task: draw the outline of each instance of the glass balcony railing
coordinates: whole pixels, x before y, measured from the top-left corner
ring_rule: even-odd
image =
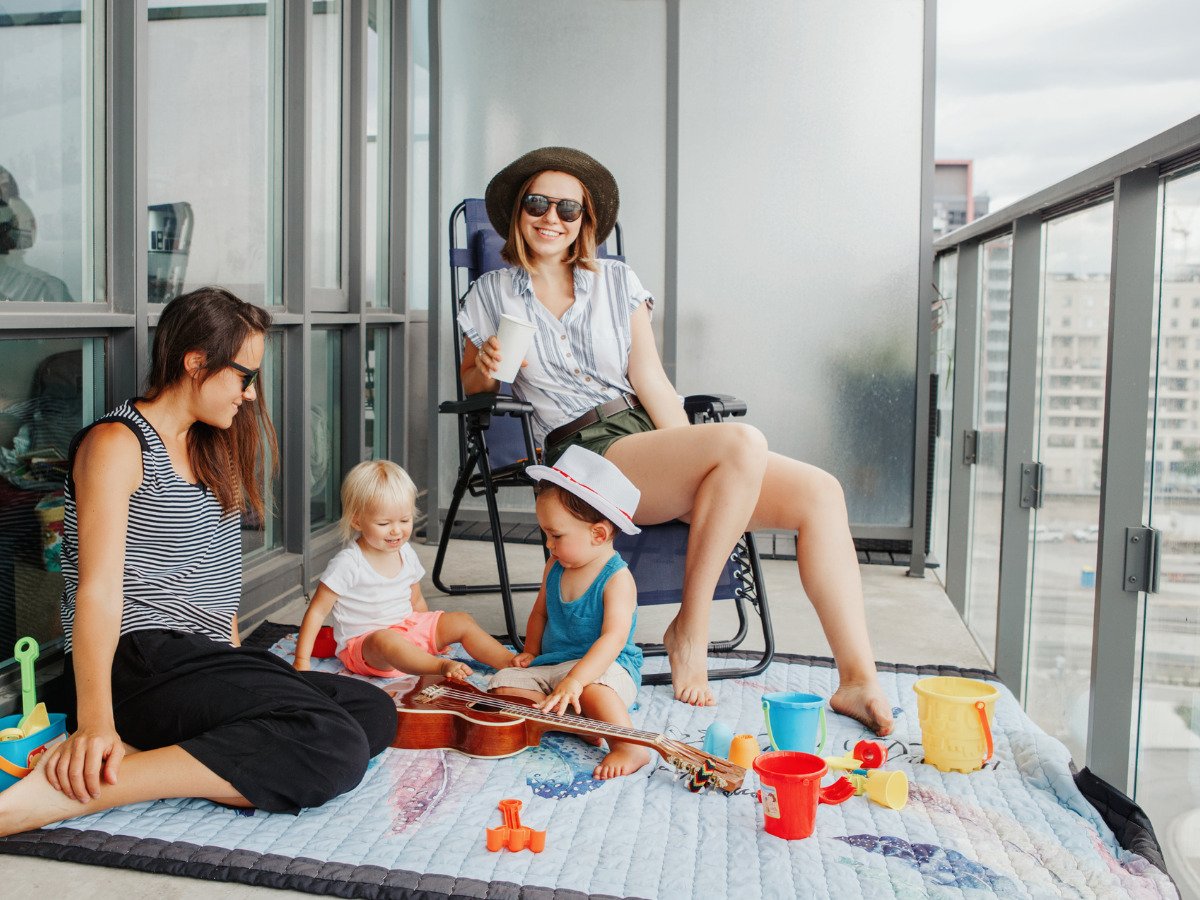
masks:
[[[937,240],[938,304],[953,308],[953,332],[933,336],[942,429],[951,435],[935,445],[932,543],[948,593],[986,654],[1038,724],[1065,743],[1076,761],[1134,797],[1154,822],[1170,868],[1187,898],[1200,882],[1200,116],[1061,183]],[[934,309],[935,330],[948,320],[945,310]]]

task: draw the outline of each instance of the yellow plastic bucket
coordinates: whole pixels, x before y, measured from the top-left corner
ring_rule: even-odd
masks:
[[[926,762],[943,771],[973,772],[979,769],[991,758],[993,751],[992,729],[995,702],[1000,693],[996,687],[985,682],[961,677],[942,676],[922,679],[913,684],[917,699],[918,716]]]

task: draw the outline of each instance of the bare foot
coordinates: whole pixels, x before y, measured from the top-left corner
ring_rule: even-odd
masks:
[[[621,743],[606,755],[593,771],[593,778],[599,780],[605,780],[634,773],[640,769],[650,761],[649,751],[638,745]]]
[[[439,666],[440,673],[444,676],[464,680],[468,679],[472,673],[471,668],[464,663],[454,660],[447,659],[442,661]]]
[[[717,705],[707,681],[707,642],[697,642],[684,635],[676,635],[674,620],[664,633],[663,642],[667,648],[675,699],[694,706],[711,706]]]
[[[871,729],[879,736],[886,736],[892,731],[893,721],[891,706],[877,679],[872,679],[868,682],[842,682],[830,701],[830,705],[835,712],[854,718]]]

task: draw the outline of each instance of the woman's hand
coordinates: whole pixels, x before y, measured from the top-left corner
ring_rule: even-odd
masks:
[[[48,751],[44,770],[49,784],[69,798],[82,803],[98,797],[102,782],[115,785],[121,762],[126,752],[123,744],[113,725],[80,727],[67,740]]]
[[[542,710],[560,715],[565,714],[569,708],[573,708],[577,714],[582,713],[579,698],[584,686],[573,677],[567,676],[561,680],[554,690],[538,707]]]
[[[493,335],[484,342],[477,350],[475,361],[475,367],[483,377],[493,380],[498,369],[501,361],[499,338]]]
[[[510,664],[513,667],[526,668],[530,666],[535,658],[535,656],[528,652],[523,652],[514,656],[514,657]]]

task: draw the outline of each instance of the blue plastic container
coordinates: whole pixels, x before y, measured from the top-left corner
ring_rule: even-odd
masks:
[[[25,769],[30,768],[30,755],[36,763],[37,751],[65,734],[66,714],[49,714],[51,725],[23,739],[8,741],[0,741],[0,790],[6,789],[17,782]],[[17,727],[22,717],[18,714],[0,718],[0,730]]]
[[[769,739],[773,750],[785,750],[820,755],[824,748],[826,739],[825,699],[819,695],[793,692],[776,692],[763,695],[762,706]]]

